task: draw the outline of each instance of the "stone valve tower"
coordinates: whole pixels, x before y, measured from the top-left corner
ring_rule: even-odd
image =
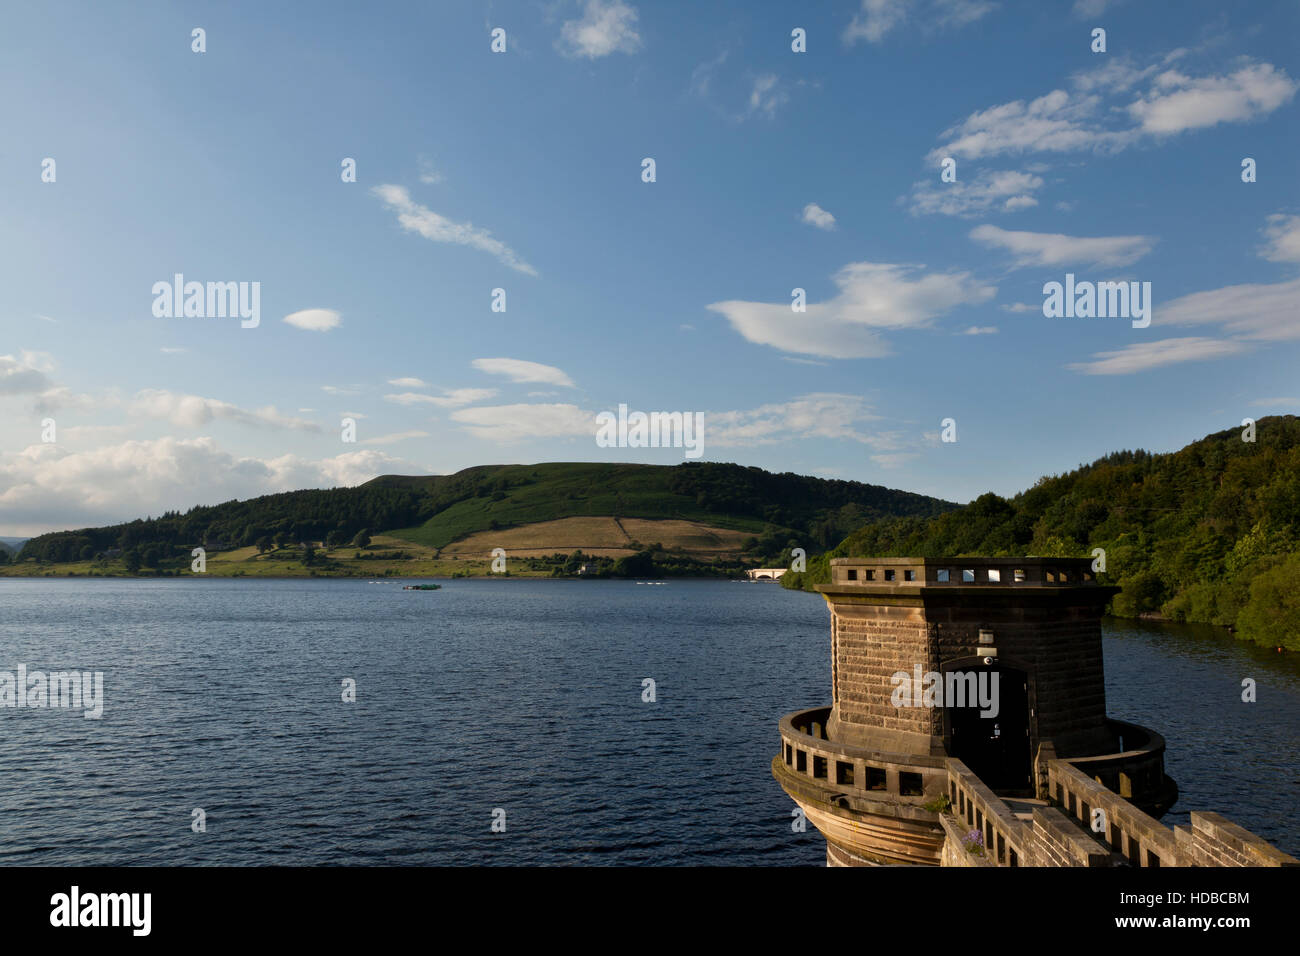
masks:
[[[1175,783],[1164,771],[1165,740],[1152,730],[1106,716],[1100,617],[1117,589],[1097,582],[1088,558],[832,559],[830,583],[819,588],[831,611],[832,705],[789,713],[780,721],[781,751],[771,764],[775,778],[826,840],[828,865],[918,864],[1020,866],[1300,865],[1259,838],[1214,813],[1191,813],[1191,827],[1166,828],[1158,820],[1179,796]]]

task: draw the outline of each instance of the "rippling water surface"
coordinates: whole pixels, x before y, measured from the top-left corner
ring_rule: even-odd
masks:
[[[815,831],[791,833],[790,804],[767,767],[778,748],[777,720],[787,711],[829,702],[829,614],[820,598],[771,585],[723,582],[451,581],[438,592],[403,592],[398,583],[309,580],[8,580],[0,582],[0,669],[103,670],[105,715],[96,722],[69,711],[0,709],[0,864],[700,864],[821,865],[825,846]],[[1184,794],[1166,822],[1185,822],[1187,809],[1216,809],[1295,854],[1300,835],[1288,806],[1296,792],[1300,683],[1294,663],[1254,651],[1212,630],[1126,626],[1107,630],[1109,712],[1163,731],[1170,745],[1167,764]],[[1259,704],[1240,704],[1240,680],[1249,675],[1259,682]],[[342,679],[357,680],[357,703],[341,702]],[[191,832],[191,811],[206,810],[207,832]],[[644,678],[656,681],[657,703],[642,703]],[[495,808],[506,811],[506,833],[490,832]]]

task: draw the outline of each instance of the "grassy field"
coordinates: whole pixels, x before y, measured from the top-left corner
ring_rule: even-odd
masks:
[[[507,466],[496,472],[494,477],[511,485],[498,499],[490,495],[472,497],[452,504],[421,525],[388,532],[405,541],[440,549],[468,535],[489,530],[493,521],[502,529],[574,517],[635,516],[639,518],[692,520],[714,528],[754,534],[761,533],[765,523],[756,519],[719,515],[700,507],[694,498],[669,492],[665,470],[651,466],[566,463],[561,465]]]
[[[475,533],[441,548],[440,557],[487,557],[496,546],[522,557],[566,553],[581,550],[584,554],[617,557],[632,554],[644,547],[659,543],[669,551],[679,547],[689,556],[707,559],[721,555],[738,556],[749,533],[715,527],[693,521],[600,517],[573,517],[493,531]],[[397,540],[410,541],[404,537]]]

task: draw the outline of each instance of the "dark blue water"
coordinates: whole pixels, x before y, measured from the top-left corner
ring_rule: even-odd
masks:
[[[360,581],[14,580],[0,581],[0,669],[102,670],[105,683],[104,717],[96,722],[69,711],[0,709],[0,862],[36,864],[707,864],[822,865],[825,845],[815,830],[791,832],[791,803],[771,777],[767,764],[778,748],[777,720],[789,710],[829,703],[829,616],[821,599],[770,585],[722,582],[454,581],[429,594]],[[1294,664],[1245,647],[1214,631],[1144,627],[1110,631],[1106,646],[1110,713],[1158,728],[1170,741],[1168,766],[1185,793],[1169,822],[1186,809],[1215,809],[1295,853],[1300,837],[1288,805],[1295,792],[1300,683]],[[1259,681],[1259,704],[1239,703],[1242,676]],[[357,702],[341,701],[342,679],[356,680]],[[190,830],[194,808],[206,810],[206,833]],[[656,681],[657,703],[642,702],[644,678]],[[497,808],[505,810],[505,833],[490,829]]]

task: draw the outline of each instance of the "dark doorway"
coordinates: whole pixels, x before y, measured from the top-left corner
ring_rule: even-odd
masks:
[[[1020,793],[1031,791],[1032,765],[1030,751],[1027,675],[1023,671],[993,663],[985,665],[984,658],[969,658],[944,664],[941,671],[945,681],[944,706],[946,751],[963,762],[994,792]],[[979,691],[982,687],[984,701],[996,700],[996,716],[984,716],[980,704]],[[949,688],[960,690],[959,694],[949,694]]]

